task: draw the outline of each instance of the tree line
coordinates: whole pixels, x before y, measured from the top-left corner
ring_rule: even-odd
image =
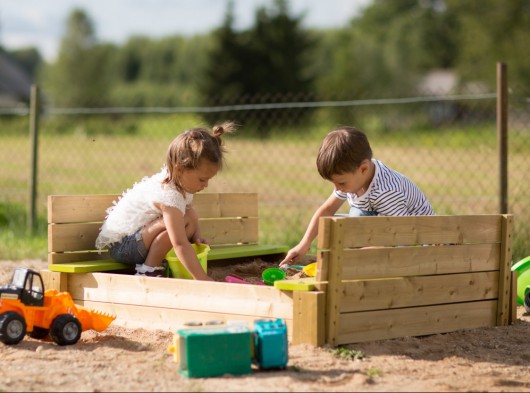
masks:
[[[495,64],[502,61],[509,65],[511,85],[522,87],[521,95],[527,95],[530,84],[530,55],[526,47],[530,34],[530,0],[373,0],[344,27],[329,29],[303,28],[303,15],[292,15],[288,0],[273,0],[255,11],[253,25],[244,31],[234,29],[234,0],[228,0],[222,25],[208,33],[188,37],[176,35],[157,39],[144,36],[132,36],[122,45],[100,42],[90,16],[82,9],[73,9],[67,20],[57,59],[51,64],[44,63],[34,48],[13,51],[11,55],[35,78],[45,91],[49,104],[62,107],[149,106],[206,106],[325,100],[341,97],[349,100],[359,98],[414,95],[419,79],[431,69],[453,70],[458,76],[462,87],[468,82],[479,82],[495,91]],[[259,124],[266,125],[267,116],[262,114]],[[307,109],[298,111],[302,118],[310,113]],[[211,120],[219,114],[205,114],[205,118]]]

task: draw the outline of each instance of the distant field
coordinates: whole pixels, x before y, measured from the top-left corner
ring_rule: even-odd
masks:
[[[224,170],[212,180],[206,192],[258,192],[260,200],[260,229],[262,242],[294,245],[299,240],[313,212],[332,190],[331,184],[321,179],[316,171],[315,158],[321,135],[260,141],[246,139],[233,135],[225,139],[228,152]],[[497,213],[499,208],[498,189],[498,156],[495,145],[495,129],[458,129],[411,133],[374,134],[370,137],[375,156],[391,167],[405,174],[420,186],[429,198],[438,214],[478,214]],[[146,136],[144,131],[134,136],[121,135],[115,136],[76,134],[62,135],[42,133],[40,139],[38,177],[38,211],[44,215],[46,210],[46,198],[48,194],[120,193],[145,176],[151,174],[162,166],[167,146],[174,135],[167,131],[155,136]],[[1,194],[0,201],[28,203],[29,143],[26,135],[0,135],[0,184]],[[530,171],[530,160],[524,150],[515,148],[511,150],[509,191],[510,209],[516,216],[516,244],[513,251],[522,257],[530,253],[530,243],[527,224],[530,220],[530,194],[527,176]],[[530,138],[517,142],[530,144]]]

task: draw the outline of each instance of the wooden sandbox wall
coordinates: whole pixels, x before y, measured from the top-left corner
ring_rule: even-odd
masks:
[[[469,215],[461,216],[385,217],[327,218],[320,220],[319,239],[318,272],[317,281],[325,283],[316,286],[326,294],[325,307],[325,342],[334,346],[351,343],[408,336],[418,336],[486,326],[507,325],[515,319],[515,296],[516,278],[510,271],[513,217],[509,215]]]

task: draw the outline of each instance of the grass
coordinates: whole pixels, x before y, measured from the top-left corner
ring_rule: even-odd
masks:
[[[0,184],[4,221],[0,238],[3,259],[46,258],[46,199],[48,194],[121,193],[143,177],[160,169],[169,143],[181,130],[201,123],[200,119],[192,115],[153,116],[128,118],[123,122],[100,118],[69,128],[53,119],[43,122],[39,142],[38,193],[37,208],[40,216],[36,237],[25,232],[25,207],[28,198],[29,142],[18,121],[6,126],[0,116]],[[301,133],[275,131],[273,139],[255,140],[246,137],[243,130],[225,138],[227,150],[225,168],[211,182],[206,192],[257,192],[259,196],[260,220],[260,240],[265,243],[294,245],[299,241],[314,211],[332,191],[331,183],[321,179],[316,171],[315,158],[322,136],[333,127],[322,120]],[[438,214],[489,214],[498,212],[498,161],[494,123],[469,127],[437,129],[382,131],[375,130],[369,134],[375,157],[412,179],[426,194]],[[530,134],[513,131],[510,148],[509,183],[510,212],[515,216],[513,256],[516,261],[530,254],[529,220],[530,216],[530,192],[526,178],[530,168],[530,161],[523,146],[530,146]],[[123,126],[128,132],[109,131]]]
[[[46,231],[46,219],[40,215],[37,220],[35,233],[28,231],[26,223],[27,215],[25,207],[20,204],[12,203],[0,203],[0,251],[1,259],[6,260],[39,259],[46,259],[47,242]]]
[[[332,354],[336,357],[347,360],[360,360],[364,358],[366,354],[362,351],[349,349],[349,348],[342,347],[339,347],[331,349]]]

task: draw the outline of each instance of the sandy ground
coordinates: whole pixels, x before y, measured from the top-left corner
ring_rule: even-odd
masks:
[[[289,361],[286,370],[254,370],[250,375],[207,378],[186,378],[178,372],[177,366],[167,348],[171,345],[173,333],[168,331],[136,329],[132,330],[112,325],[103,332],[84,331],[78,344],[60,347],[51,341],[40,341],[27,337],[17,345],[9,346],[0,343],[0,391],[59,391],[72,392],[165,391],[252,392],[267,391],[364,391],[369,392],[410,391],[489,391],[530,392],[530,316],[522,307],[518,307],[518,319],[513,326],[476,329],[422,337],[396,339],[352,345],[348,347],[361,355],[359,360],[341,358],[329,348],[315,348],[303,345],[289,346]],[[15,266],[25,266],[40,270],[46,268],[46,261],[9,262],[0,260],[0,285],[8,282]]]

